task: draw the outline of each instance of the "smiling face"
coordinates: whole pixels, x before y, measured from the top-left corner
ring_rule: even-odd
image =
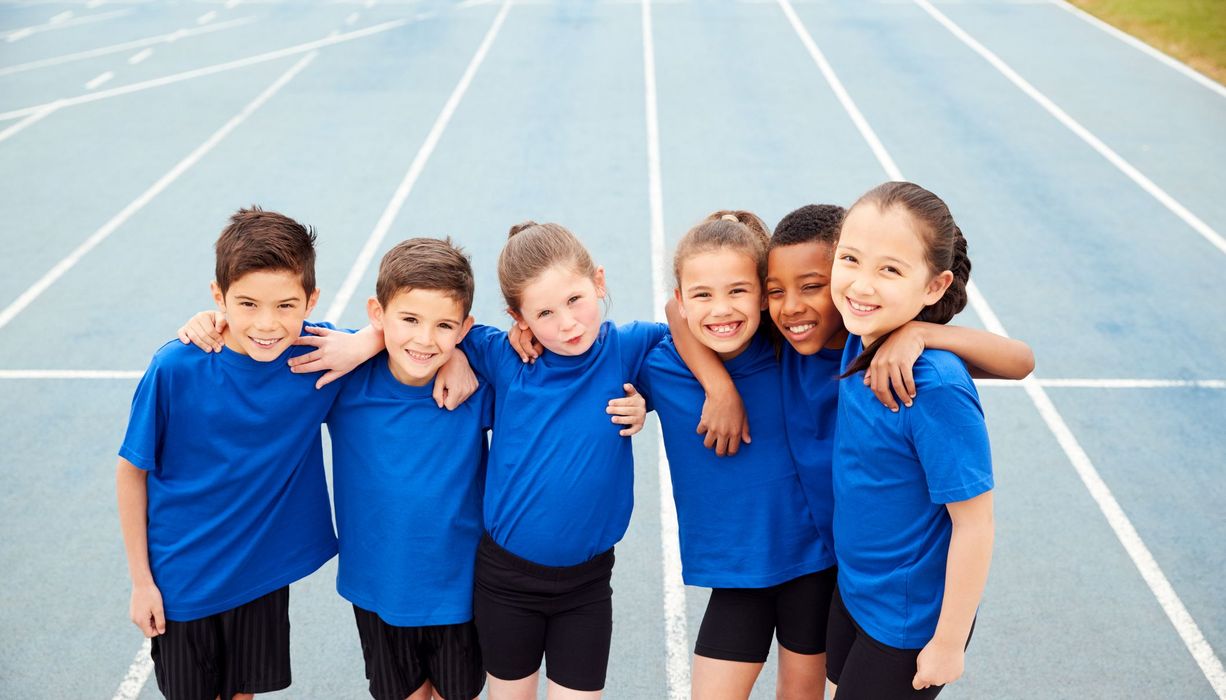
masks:
[[[744,252],[727,247],[691,255],[682,261],[679,272],[679,287],[676,291],[681,313],[693,335],[704,345],[716,352],[724,360],[731,359],[747,348],[760,324],[762,307],[762,295],[756,262]]]
[[[226,318],[227,327],[223,333],[224,344],[231,350],[261,362],[267,362],[276,359],[300,336],[304,322],[313,309],[318,297],[318,289],[308,295],[303,287],[301,274],[278,270],[257,270],[245,274],[231,284],[224,294],[216,282],[211,285],[215,302]]]
[[[830,286],[833,251],[831,244],[814,241],[776,247],[768,255],[768,271],[765,287],[769,312],[773,322],[792,347],[802,355],[811,355],[826,347],[841,348],[847,336],[842,319],[834,304]]]
[[[547,350],[559,355],[568,356],[581,355],[592,347],[599,332],[602,315],[599,300],[606,296],[605,281],[603,268],[597,267],[593,277],[587,277],[565,266],[553,266],[544,271],[524,287],[519,311],[511,310],[512,315],[523,329],[529,329]]]
[[[424,386],[433,380],[439,368],[449,360],[457,345],[461,341],[473,324],[473,317],[465,315],[462,303],[443,290],[412,289],[395,293],[384,307],[373,297],[368,302],[368,315],[373,327],[382,331],[389,358],[389,367],[394,377],[403,384],[414,386]]]
[[[915,318],[923,308],[940,300],[953,278],[948,270],[935,275],[928,264],[923,240],[912,216],[898,205],[882,212],[873,202],[853,207],[845,219],[837,246],[832,274],[832,290],[834,301],[849,332],[861,336],[866,347],[882,336]]]

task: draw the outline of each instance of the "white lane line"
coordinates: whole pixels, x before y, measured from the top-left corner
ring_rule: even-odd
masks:
[[[455,7],[458,9],[466,9],[475,6],[489,4],[495,0],[465,0]]]
[[[85,85],[85,89],[89,90],[93,90],[111,80],[114,76],[114,71],[105,71],[89,81]]]
[[[344,23],[347,26],[351,26],[356,23],[360,16],[360,13],[356,12],[352,12],[345,18]]]
[[[1021,76],[1007,64],[938,10],[927,0],[912,0],[916,4],[967,46],[987,61],[1011,82],[1035,101],[1054,117],[1153,197],[1186,223],[1221,252],[1226,254],[1226,240],[1217,232],[1109,147]]]
[[[669,700],[684,700],[690,693],[689,649],[686,610],[686,594],[681,572],[678,523],[668,462],[661,429],[658,438],[658,474],[660,506],[664,627],[666,647],[666,675]],[[665,281],[665,246],[658,108],[651,0],[641,0],[641,8],[647,148],[652,294],[656,321],[665,321],[664,306],[667,300],[668,287]]]
[[[126,61],[131,65],[136,65],[142,62],[151,56],[154,52],[152,48],[146,48],[129,57]]]
[[[1120,30],[1089,13],[1082,10],[1063,0],[1049,0],[1050,3],[1083,20],[1129,45],[1147,54],[1221,96],[1226,97],[1226,87],[1189,66],[1131,35]]]
[[[72,18],[74,14],[70,9],[57,14],[49,19],[47,25],[53,25],[58,24]]]
[[[232,9],[240,4],[241,0],[226,0],[223,6],[227,9]]]
[[[88,0],[85,4],[85,8],[95,8],[100,6],[104,4],[105,0]]]
[[[224,63],[191,70],[98,92],[59,100],[60,107],[68,107],[141,91],[267,62],[294,55],[306,53],[314,50],[391,30],[407,24],[410,20],[395,20],[353,31]],[[0,113],[0,120],[22,117],[39,110],[53,102]]]
[[[0,370],[0,379],[18,380],[31,379],[41,380],[48,379],[138,379],[143,376],[143,371],[113,370],[71,370],[36,369],[32,370]]]
[[[11,303],[0,314],[0,329],[2,329],[81,259],[200,160],[229,134],[249,117],[291,80],[315,58],[317,53],[313,52],[304,56],[266,88],[260,94],[187,156],[94,233]]]
[[[6,75],[95,57],[161,43],[169,43],[181,38],[227,29],[254,21],[254,17],[245,17],[187,30],[182,29],[169,33],[79,52],[10,66],[0,67],[0,75]]]
[[[151,645],[150,639],[145,639],[137,653],[125,677],[114,693],[112,700],[134,700],[138,697],[150,674],[153,669],[153,662],[150,655]]]
[[[7,31],[3,35],[6,41],[13,42],[37,33],[74,26],[93,23],[132,13],[132,9],[124,9],[56,21]]]
[[[325,320],[336,323],[340,317],[373,259],[383,240],[403,206],[459,104],[497,36],[512,5],[511,0],[504,0],[498,13],[459,81],[441,110],[403,178],[368,238],[325,315]]]
[[[217,17],[217,11],[211,10],[199,16],[196,20],[196,25],[205,25],[209,23]]]
[[[59,105],[55,103],[51,103],[44,108],[28,116],[16,123],[11,125],[0,132],[0,142],[2,142],[31,125],[41,120],[52,113],[58,110]]]
[[[1134,564],[1219,697],[1226,698],[1226,671],[1157,563],[1060,414],[1036,379],[1032,376],[1021,382],[1036,408],[1062,448]],[[974,283],[968,285],[968,299],[987,330],[1007,337],[1006,330]],[[815,54],[816,45],[787,0],[777,1],[804,44]],[[904,180],[903,174],[889,157],[878,161],[892,180]],[[880,143],[868,122],[853,119],[866,141]],[[845,107],[854,104],[845,90],[835,90]],[[829,82],[834,73],[823,71]]]
[[[1052,388],[1123,389],[1197,388],[1202,389],[1226,389],[1226,380],[1219,379],[1201,380],[1153,379],[1136,379],[1114,378],[1095,379],[1090,378],[1046,379],[1035,379],[1039,387]],[[1022,384],[1018,381],[998,379],[976,379],[976,384],[980,386],[1022,388]]]

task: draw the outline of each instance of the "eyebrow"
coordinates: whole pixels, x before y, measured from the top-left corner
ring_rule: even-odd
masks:
[[[292,297],[284,299],[274,302],[279,304],[289,302],[295,302],[300,301],[301,298],[297,297]],[[236,295],[237,300],[243,300],[257,302],[260,300],[246,295]]]

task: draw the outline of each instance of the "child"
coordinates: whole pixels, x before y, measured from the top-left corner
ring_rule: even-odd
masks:
[[[486,454],[486,431],[492,423],[492,393],[484,387],[454,411],[441,410],[430,396],[435,377],[472,325],[473,274],[467,257],[449,241],[417,237],[398,244],[384,256],[368,311],[372,326],[381,333],[386,349],[345,377],[327,421],[333,452],[333,481],[340,555],[336,590],[353,604],[371,695],[378,700],[427,700],[431,697],[468,700],[479,696],[485,676],[472,618],[473,563],[482,528],[481,498]]]
[[[791,697],[821,687],[823,668],[816,664],[816,655],[824,649],[824,628],[811,622],[811,610],[828,600],[833,584],[834,553],[822,540],[807,507],[785,434],[779,365],[767,333],[758,333],[764,304],[761,282],[766,262],[766,227],[749,212],[718,212],[689,231],[678,244],[674,263],[680,316],[686,323],[674,333],[695,339],[719,357],[758,424],[754,441],[724,460],[703,448],[703,439],[694,433],[704,392],[669,339],[650,353],[638,382],[660,416],[677,508],[684,583],[713,588],[695,647],[692,694],[693,698],[748,698],[777,634],[780,646],[779,697]]]
[[[868,192],[849,210],[841,228],[831,278],[832,297],[850,335],[844,355],[833,470],[835,544],[840,578],[828,628],[829,678],[838,685],[839,700],[936,697],[944,685],[960,677],[969,638],[989,568],[993,536],[991,457],[982,409],[971,377],[957,355],[941,350],[924,350],[914,367],[914,388],[921,396],[908,411],[890,412],[859,377],[890,335],[912,319],[944,324],[965,306],[970,267],[965,241],[944,203],[932,193],[912,183],[890,181]]]
[[[213,299],[229,321],[218,354],[200,353],[171,341],[158,350],[136,391],[117,469],[119,513],[133,588],[130,609],[132,621],[152,640],[152,656],[159,689],[169,699],[247,698],[290,686],[288,585],[312,573],[337,552],[324,474],[319,427],[336,391],[315,391],[313,378],[285,372],[284,362],[316,302],[314,233],[286,216],[254,207],[236,212],[216,242],[216,278],[212,285]]]

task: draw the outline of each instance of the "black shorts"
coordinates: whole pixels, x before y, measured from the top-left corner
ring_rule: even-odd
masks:
[[[827,678],[838,686],[838,700],[926,700],[937,697],[944,686],[934,686],[918,691],[913,688],[912,682],[917,671],[917,657],[922,649],[902,649],[886,645],[872,638],[853,620],[836,589],[831,605],[828,634]]]
[[[475,627],[471,621],[457,624],[432,626],[404,627],[388,624],[375,613],[353,605],[370,692],[375,700],[404,700],[429,680],[438,695],[448,700],[470,700],[477,697],[484,686],[485,673]]]
[[[713,589],[701,625],[695,648],[695,654],[709,658],[740,662],[763,663],[768,657],[773,636],[777,636],[780,645],[792,652],[809,655],[825,653],[826,649],[826,629],[831,597],[836,584],[836,566],[766,588]]]
[[[158,688],[168,700],[213,700],[218,697],[229,698],[238,693],[264,693],[288,688],[291,683],[289,639],[290,629],[288,614],[289,587],[287,586],[235,608],[199,619],[183,622],[167,620],[165,633],[151,639],[151,652]]]
[[[474,615],[486,669],[492,676],[504,680],[516,680],[530,676],[540,668],[542,656],[546,658],[547,678],[566,688],[583,691],[601,691],[605,684],[612,629],[612,590],[610,584],[614,555],[611,549],[575,566],[548,567],[523,559],[501,548],[486,535],[478,546],[475,576]]]

